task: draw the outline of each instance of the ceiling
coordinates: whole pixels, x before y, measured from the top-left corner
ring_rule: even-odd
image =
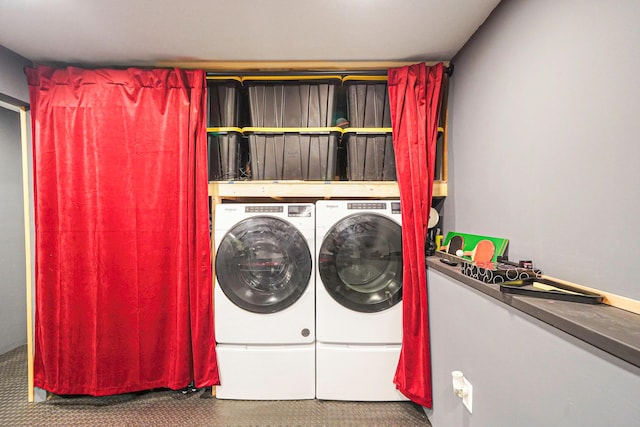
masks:
[[[186,62],[243,61],[264,62],[287,61],[430,61],[451,60],[501,0],[190,0],[0,0],[0,44],[36,63],[59,63],[124,66],[140,66]]]

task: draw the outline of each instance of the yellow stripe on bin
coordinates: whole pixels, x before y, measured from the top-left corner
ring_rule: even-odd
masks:
[[[341,131],[344,133],[390,133],[392,132],[392,128],[345,128]],[[440,127],[438,127],[437,131],[441,133],[445,132],[444,131],[444,128]]]
[[[343,133],[350,133],[369,134],[392,133],[392,128],[345,128],[344,130],[343,128]]]
[[[206,129],[208,134],[209,133],[220,133],[235,132],[242,133],[243,131],[244,130],[238,127],[209,127]]]
[[[238,76],[206,76],[206,80],[232,80],[237,81],[241,83],[242,82],[242,78]]]
[[[322,80],[333,79],[341,81],[342,77],[339,75],[279,75],[274,75],[270,76],[242,76],[242,82],[249,81],[285,81],[308,80]]]
[[[344,76],[342,80],[343,82],[350,81],[387,81],[387,76],[385,75],[372,75],[366,76],[368,75],[360,76],[356,75],[352,75],[350,76]]]
[[[242,133],[322,133],[337,132],[342,133],[344,129],[337,127],[286,127],[282,128],[272,127],[246,127],[242,128]]]
[[[371,134],[378,133],[392,133],[392,128],[388,127],[382,128],[351,128],[329,127],[285,127],[281,128],[275,127],[246,127],[242,128],[232,127],[225,127],[221,128],[207,128],[207,132],[231,132],[252,133],[256,133],[260,132],[265,133],[296,133],[329,132],[352,133],[367,133]],[[438,132],[444,132],[443,127],[438,127]]]

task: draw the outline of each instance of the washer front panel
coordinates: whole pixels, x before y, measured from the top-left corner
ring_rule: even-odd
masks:
[[[324,287],[334,300],[343,306],[359,312],[369,313],[387,310],[402,300],[402,251],[401,228],[399,224],[385,216],[372,212],[360,212],[348,216],[337,222],[326,234],[319,251],[317,264]]]
[[[219,285],[224,294],[236,305],[245,310],[256,313],[274,313],[288,308],[298,300],[309,284],[312,272],[312,261],[310,249],[303,235],[292,225],[283,219],[266,216],[254,216],[239,222],[229,230],[220,243],[216,256],[216,272]]]

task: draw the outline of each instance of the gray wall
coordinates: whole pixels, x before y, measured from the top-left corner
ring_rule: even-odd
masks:
[[[0,107],[0,263],[0,355],[26,342],[26,316],[25,261],[22,176],[20,126],[19,113]]]
[[[29,93],[25,75],[23,70],[25,66],[32,65],[29,61],[13,52],[0,45],[0,94],[9,96],[18,100],[29,103]]]
[[[444,229],[510,238],[510,259],[531,259],[548,274],[640,300],[640,286],[636,279],[640,270],[640,226],[639,217],[640,149],[640,57],[637,53],[640,42],[640,1],[603,2],[596,0],[504,0],[455,59],[455,68],[450,95],[450,193],[445,202]],[[434,409],[427,412],[434,427],[584,426],[635,426],[640,418],[640,370],[574,338],[431,270],[428,275],[434,397]],[[469,414],[452,391],[451,370],[462,370],[474,387],[473,414]]]
[[[640,419],[640,369],[620,360],[506,305],[497,304],[495,300],[431,269],[428,274],[433,378],[434,409],[426,412],[434,427],[528,427],[551,426],[574,427],[595,426],[635,427]],[[462,400],[453,394],[451,375],[452,370],[461,370],[473,386],[473,414],[469,413],[462,405]]]
[[[0,313],[0,354],[26,343],[26,302],[25,279],[25,260],[23,206],[22,168],[20,125],[19,113],[4,107],[0,103]],[[31,63],[27,60],[0,45],[0,99],[5,102],[5,107],[9,103],[7,98],[25,103],[29,102],[28,88],[23,68]]]
[[[450,195],[445,204],[445,232],[450,230],[510,238],[510,259],[531,259],[548,275],[591,286],[635,299],[640,299],[640,220],[640,166],[640,54],[640,2],[628,0],[605,2],[597,0],[545,0],[527,1],[505,0],[494,12],[455,59],[455,73],[452,79],[450,110]]]

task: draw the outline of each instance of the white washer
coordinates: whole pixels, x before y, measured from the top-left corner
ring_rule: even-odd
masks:
[[[377,201],[317,201],[316,206],[316,393],[317,399],[363,401],[393,401],[406,399],[396,388],[393,382],[402,342],[402,249],[400,201],[381,200]]]
[[[221,399],[272,400],[309,399],[315,398],[315,280],[313,255],[315,251],[315,217],[313,204],[298,204],[266,203],[262,204],[221,204],[216,206],[215,219],[216,272],[215,303],[215,328],[218,362],[221,384],[216,391],[216,396]]]

